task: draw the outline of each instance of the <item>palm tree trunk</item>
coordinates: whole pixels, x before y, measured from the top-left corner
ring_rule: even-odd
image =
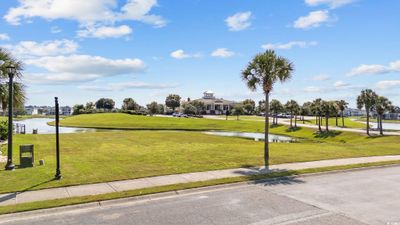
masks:
[[[379,115],[379,119],[380,129],[380,134],[383,135],[383,131],[382,120],[383,115]]]
[[[369,109],[366,109],[367,117],[367,123],[366,127],[367,131],[367,135],[370,135],[369,130]]]
[[[265,168],[268,169],[269,167],[269,92],[267,92],[265,98],[266,98],[265,113],[265,130],[264,135],[265,133],[264,142],[264,160]]]
[[[336,112],[336,127],[338,127],[338,114]]]
[[[291,111],[290,116],[290,128],[293,128],[292,123],[292,121],[293,115]]]
[[[318,126],[320,133],[322,131],[321,126],[321,116],[319,116],[318,119]]]
[[[326,122],[325,120],[326,126],[326,130],[328,133],[329,129],[328,128],[329,124],[328,126],[329,120],[329,113],[327,112],[326,111],[325,118]]]
[[[315,124],[318,125],[318,115],[316,115],[316,117]]]
[[[295,128],[297,128],[297,115],[295,115]]]
[[[344,114],[342,110],[341,114],[342,120],[342,127],[344,127]]]

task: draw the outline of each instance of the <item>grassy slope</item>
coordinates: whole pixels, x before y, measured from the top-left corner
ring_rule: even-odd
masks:
[[[108,181],[169,174],[230,168],[248,166],[257,166],[263,164],[263,143],[239,138],[212,136],[196,132],[174,131],[117,131],[113,132],[105,132],[74,134],[62,134],[61,138],[63,179],[59,182],[51,181],[54,175],[54,135],[15,135],[15,150],[19,144],[30,143],[35,144],[35,159],[45,159],[46,166],[36,166],[32,168],[18,169],[12,172],[3,172],[4,164],[0,164],[0,193],[27,189],[31,189]],[[384,137],[370,138],[354,133],[341,133],[334,137],[316,137],[312,130],[306,129],[301,129],[290,133],[291,135],[311,138],[297,143],[271,143],[271,164],[349,157],[380,155],[400,154],[399,145],[400,141],[398,137]],[[277,133],[290,134],[284,126],[272,129]],[[14,151],[15,164],[18,164],[18,151]]]

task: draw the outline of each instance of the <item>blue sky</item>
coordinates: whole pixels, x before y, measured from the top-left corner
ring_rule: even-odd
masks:
[[[204,90],[213,90],[218,97],[235,100],[250,98],[257,100],[264,98],[260,92],[250,92],[240,78],[240,72],[254,55],[269,48],[275,49],[277,53],[291,60],[296,67],[290,82],[276,85],[272,97],[284,101],[295,99],[301,103],[319,97],[329,99],[345,99],[354,107],[357,94],[364,88],[372,88],[379,94],[386,96],[396,104],[400,106],[400,32],[398,23],[400,19],[400,2],[387,0],[381,1],[353,0],[289,0],[274,1],[204,0],[182,1],[174,0],[67,0],[18,0],[20,1],[0,1],[0,46],[7,49],[26,63],[23,82],[27,85],[28,104],[51,105],[54,96],[58,96],[63,106],[97,100],[100,96],[113,98],[119,107],[124,97],[131,97],[143,105],[155,100],[161,103],[169,93],[176,93],[185,98],[199,98]]]

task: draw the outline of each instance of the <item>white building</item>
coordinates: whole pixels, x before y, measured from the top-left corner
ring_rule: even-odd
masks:
[[[202,98],[194,100],[197,101],[203,102],[204,106],[202,110],[202,114],[220,115],[224,114],[228,111],[231,111],[234,106],[236,102],[219,98],[214,97],[214,92],[210,91],[205,91]]]
[[[366,112],[365,110],[361,110],[352,108],[348,108],[344,110],[344,116],[366,116]]]

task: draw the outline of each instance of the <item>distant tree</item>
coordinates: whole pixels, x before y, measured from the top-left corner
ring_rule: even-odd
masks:
[[[284,106],[285,111],[289,113],[290,113],[290,126],[291,130],[293,127],[292,123],[293,117],[295,118],[295,125],[294,127],[297,127],[297,115],[299,111],[300,108],[298,103],[294,100],[289,100]]]
[[[85,108],[83,104],[78,104],[73,106],[73,110],[72,115],[78,115],[84,113],[85,113]]]
[[[154,101],[149,104],[147,104],[147,110],[149,111],[150,115],[154,115],[154,114],[158,113],[158,103]]]
[[[337,102],[338,108],[339,108],[342,120],[342,127],[345,127],[344,116],[344,112],[347,107],[348,103],[344,100],[341,100]]]
[[[311,108],[312,102],[305,102],[300,108],[300,114],[302,117],[303,125],[305,122],[305,121],[304,117],[310,115],[311,115]]]
[[[114,100],[107,98],[102,98],[97,101],[96,102],[95,104],[97,109],[113,110],[112,109],[114,108],[115,104]]]
[[[257,114],[261,114],[265,112],[265,100],[262,100],[258,102],[258,106],[256,108]]]
[[[370,89],[366,89],[362,90],[360,95],[357,98],[357,105],[358,109],[360,109],[365,108],[367,116],[367,123],[366,127],[367,135],[370,135],[369,130],[370,129],[369,125],[370,113],[376,103],[377,98],[378,96],[375,92]]]
[[[283,57],[277,56],[274,50],[268,50],[263,53],[258,54],[249,62],[247,66],[242,72],[242,78],[250,90],[254,91],[258,88],[261,88],[265,96],[265,125],[264,152],[264,157],[265,167],[269,168],[269,144],[268,140],[269,130],[269,97],[273,89],[274,84],[277,82],[284,82],[290,79],[292,72],[294,68],[293,64],[287,59]]]
[[[239,120],[239,116],[244,114],[244,110],[243,105],[239,104],[238,104],[234,106],[232,113],[233,115],[237,116],[237,120]]]
[[[95,111],[95,104],[92,102],[87,102],[85,108],[85,113],[94,113]]]
[[[244,108],[246,114],[250,115],[254,113],[256,105],[254,101],[251,99],[247,99],[243,101],[242,104]]]
[[[201,114],[201,112],[204,107],[204,103],[202,101],[194,100],[195,101],[191,101],[190,104],[194,106],[196,109],[197,114]]]
[[[382,122],[384,113],[387,112],[394,111],[394,106],[393,106],[391,101],[389,101],[386,97],[380,96],[378,96],[376,100],[374,108],[377,114],[377,122],[379,130],[381,135],[383,135],[383,124]]]
[[[276,125],[278,124],[278,114],[282,112],[284,108],[283,107],[283,106],[279,100],[273,99],[272,101],[271,99],[270,106],[270,110],[272,114],[273,118],[273,124]]]
[[[125,98],[123,101],[122,109],[124,110],[128,110],[139,111],[140,107],[139,104],[138,104],[131,98]]]
[[[184,108],[184,113],[189,115],[193,115],[197,114],[197,108],[191,104],[189,103],[190,104],[186,104]]]
[[[157,107],[157,113],[160,114],[164,114],[164,105],[162,104],[158,104]]]
[[[181,98],[179,95],[175,94],[171,94],[167,96],[165,102],[166,106],[172,108],[172,109],[174,112],[176,108],[180,106],[180,102]]]
[[[319,132],[323,131],[322,130],[321,128],[322,112],[322,99],[320,98],[316,98],[311,104],[311,112],[315,115],[316,119],[316,125],[318,125]]]
[[[335,117],[335,123],[336,127],[340,126],[338,124],[338,118],[340,110],[339,103],[339,101],[331,101],[331,112]]]

